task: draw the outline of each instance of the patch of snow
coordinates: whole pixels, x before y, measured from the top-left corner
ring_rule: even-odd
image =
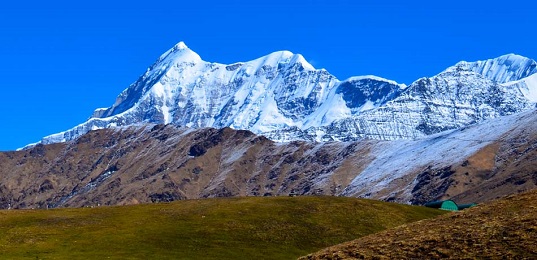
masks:
[[[369,100],[367,100],[365,104],[361,107],[360,107],[359,111],[361,112],[373,109],[377,107],[374,102],[373,102]]]
[[[504,84],[507,87],[511,87],[511,88],[515,87],[519,89],[519,90],[529,101],[533,103],[537,103],[537,74],[534,74],[530,76],[521,80]]]
[[[355,76],[348,78],[345,80],[343,81],[357,81],[371,79],[371,80],[380,81],[386,82],[390,84],[399,86],[402,89],[404,89],[408,87],[406,84],[398,83],[395,81],[372,75],[365,75],[363,76]]]
[[[537,101],[537,74],[535,74],[531,76],[524,79],[524,81],[527,87],[527,91],[524,93],[523,93],[526,98],[532,102],[536,103]]]

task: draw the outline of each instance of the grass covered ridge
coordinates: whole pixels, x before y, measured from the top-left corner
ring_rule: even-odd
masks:
[[[20,210],[0,211],[0,255],[4,258],[53,259],[93,258],[107,259],[292,259],[328,246],[350,240],[403,224],[437,216],[443,212],[427,208],[353,198],[333,197],[247,197],[236,198],[192,200],[169,203],[111,207],[43,210]]]
[[[411,223],[392,229],[327,248],[301,258],[306,259],[537,259],[537,250],[536,246],[537,236],[537,190],[533,190],[522,194],[513,195],[497,200],[485,203],[469,209],[444,215],[437,218],[424,220],[417,223]]]

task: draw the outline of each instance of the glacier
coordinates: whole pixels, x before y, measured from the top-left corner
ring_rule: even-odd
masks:
[[[409,86],[376,76],[364,76],[352,77],[341,81],[324,69],[316,69],[301,55],[286,51],[278,51],[251,61],[223,64],[205,61],[182,41],[159,57],[140,78],[119,94],[114,104],[110,107],[97,109],[88,120],[66,131],[45,137],[39,142],[44,144],[68,141],[95,129],[151,123],[201,128],[206,127],[244,129],[280,142],[298,140],[321,141],[347,141],[365,138],[388,140],[413,139],[477,123],[486,120],[523,111],[533,107],[537,101],[537,62],[519,55],[511,54],[488,60],[472,62],[460,62],[433,77],[418,79]]]

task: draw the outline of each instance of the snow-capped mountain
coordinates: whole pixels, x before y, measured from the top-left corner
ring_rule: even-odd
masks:
[[[516,81],[537,73],[537,64],[535,61],[516,54],[507,54],[509,55],[504,55],[495,59],[483,60],[485,61],[467,62],[463,61],[454,66],[455,67],[474,72],[483,76],[486,78],[498,83],[504,83],[512,81]]]
[[[352,140],[360,138],[385,139],[389,140],[414,138],[468,125],[488,119],[521,111],[533,106],[536,101],[537,86],[533,77],[537,70],[535,61],[516,55],[507,55],[494,59],[475,62],[461,62],[434,77],[420,79],[408,86],[389,80],[373,76],[354,77],[341,81],[323,69],[316,69],[300,55],[285,51],[276,52],[249,62],[241,62],[228,65],[203,61],[198,55],[181,42],[164,54],[135,82],[120,94],[114,104],[108,108],[97,109],[89,120],[69,130],[43,138],[42,143],[53,143],[71,140],[91,130],[144,123],[160,123],[197,128],[210,127],[220,128],[228,126],[235,129],[246,129],[278,141],[303,140]]]
[[[351,140],[362,137],[388,140],[405,139],[411,139],[473,124],[488,119],[511,114],[525,110],[534,106],[537,88],[535,81],[535,74],[522,79],[526,75],[537,72],[535,68],[536,62],[517,55],[506,55],[498,58],[485,61],[471,62],[461,62],[430,78],[422,78],[414,82],[398,96],[386,104],[370,111],[354,115],[348,118],[334,122],[326,130],[325,140]],[[511,82],[506,80],[516,80]]]

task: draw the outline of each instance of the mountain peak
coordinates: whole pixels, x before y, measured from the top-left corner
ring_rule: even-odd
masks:
[[[175,45],[170,49],[160,56],[160,57],[157,62],[161,62],[166,60],[172,62],[178,63],[183,62],[197,62],[202,61],[201,57],[196,53],[189,48],[188,47],[183,41],[181,41]]]
[[[518,54],[512,53],[508,53],[510,54],[507,54],[500,56],[494,59],[498,59],[515,60],[528,60],[530,59],[526,57]]]
[[[304,69],[309,70],[315,70],[315,68],[308,62],[306,60],[301,54],[295,54],[290,51],[286,50],[281,50],[283,51],[278,51],[274,52],[262,57],[255,60],[252,62],[259,62],[264,65],[278,66],[278,64],[291,64],[289,65],[300,63]]]
[[[485,60],[481,60],[473,62],[462,61],[447,69],[451,70],[455,68],[463,69],[477,73],[497,83],[503,83],[520,80],[533,74],[537,73],[537,62],[533,60],[523,56],[511,53],[496,58]]]
[[[180,41],[180,42],[176,44],[173,48],[174,49],[186,49],[188,48],[186,44],[182,41]]]

